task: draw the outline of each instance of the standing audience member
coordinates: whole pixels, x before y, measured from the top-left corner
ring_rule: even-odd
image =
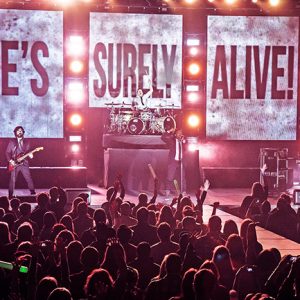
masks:
[[[159,274],[159,272],[160,268],[158,264],[154,263],[152,257],[150,256],[151,254],[151,250],[150,245],[146,242],[141,242],[137,247],[137,258],[130,263],[129,265],[134,268],[138,270],[139,273],[138,286],[140,289],[145,290],[152,279]]]
[[[179,249],[179,244],[172,241],[171,240],[171,229],[169,224],[165,222],[163,222],[158,226],[157,231],[157,232],[160,242],[159,242],[155,244],[151,247],[151,252],[155,263],[161,264],[162,261],[165,256],[171,253],[176,253]]]
[[[181,277],[181,261],[179,255],[173,253],[166,256],[165,267],[166,275],[159,279],[152,280],[148,286],[145,296],[145,300],[150,300],[154,299],[159,300],[167,300],[172,297],[180,295]]]
[[[93,220],[88,213],[88,207],[86,202],[81,202],[78,204],[77,211],[77,218],[74,219],[74,229],[76,234],[80,237],[82,236],[83,232],[93,227]]]
[[[148,218],[149,212],[147,208],[143,207],[141,207],[137,212],[137,221],[138,221],[137,225],[130,227],[133,231],[132,243],[136,245],[140,244],[139,243],[144,241],[149,243],[151,246],[157,242],[158,242],[157,232],[157,228],[154,226],[149,224]]]

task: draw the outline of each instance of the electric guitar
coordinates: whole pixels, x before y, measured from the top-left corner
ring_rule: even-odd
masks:
[[[45,148],[43,147],[37,147],[37,148],[24,154],[22,153],[18,155],[15,159],[11,159],[8,163],[8,167],[7,168],[9,172],[12,172],[18,165],[22,164],[25,159],[29,156],[36,152],[41,151]]]

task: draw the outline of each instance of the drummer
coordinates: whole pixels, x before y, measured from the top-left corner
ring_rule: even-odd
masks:
[[[152,94],[153,92],[153,87],[151,81],[149,77],[149,90],[145,95],[142,89],[138,89],[137,92],[137,97],[134,99],[133,99],[131,107],[135,116],[136,113],[138,115],[140,111],[144,111],[148,109],[148,100]]]

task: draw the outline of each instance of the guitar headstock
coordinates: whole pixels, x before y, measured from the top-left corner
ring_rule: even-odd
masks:
[[[35,148],[36,153],[38,151],[40,151],[44,150],[44,147],[39,147]]]

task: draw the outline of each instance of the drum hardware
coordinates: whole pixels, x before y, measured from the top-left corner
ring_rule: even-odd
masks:
[[[160,134],[172,128],[176,128],[176,123],[173,110],[161,108],[161,104],[158,108],[148,109],[142,111],[137,109],[127,108],[129,107],[123,107],[124,103],[123,104],[117,103],[105,103],[105,105],[111,105],[109,116],[108,125],[104,125],[108,133],[126,134],[126,133],[138,135],[141,134]],[[121,106],[117,108],[113,106]]]
[[[103,103],[107,106],[111,106],[114,107],[115,106],[119,106],[123,104],[119,103],[116,103],[110,102],[112,103]]]

